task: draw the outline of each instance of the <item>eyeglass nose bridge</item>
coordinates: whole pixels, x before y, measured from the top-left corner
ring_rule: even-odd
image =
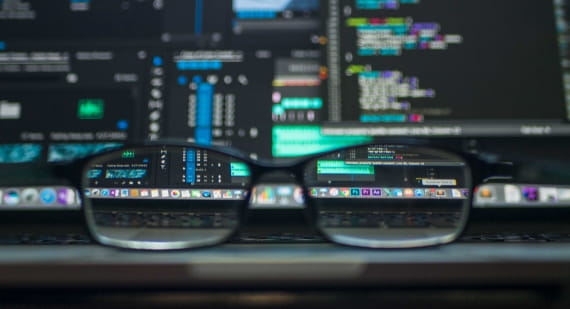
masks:
[[[261,183],[265,181],[277,181],[281,182],[285,181],[290,182],[294,184],[302,186],[304,182],[303,177],[305,163],[301,163],[300,164],[288,165],[260,165],[254,164],[250,165],[251,172],[251,176],[250,183],[252,187]]]
[[[247,212],[245,209],[251,209],[253,204],[255,204],[255,188],[260,185],[266,184],[275,183],[297,186],[300,190],[303,202],[302,201],[302,206],[307,223],[314,228],[315,226],[311,219],[315,215],[311,212],[314,211],[308,203],[308,190],[306,187],[304,175],[307,163],[305,160],[294,164],[260,164],[250,163],[251,175],[249,186],[251,189],[248,191],[249,195],[244,209],[241,215],[245,217]]]

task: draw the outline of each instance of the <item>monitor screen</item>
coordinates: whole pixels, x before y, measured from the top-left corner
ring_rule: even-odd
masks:
[[[323,131],[324,135],[372,135],[376,136],[397,135],[422,136],[508,136],[557,135],[566,136],[570,133],[569,108],[564,85],[569,68],[567,38],[567,1],[482,0],[478,1],[430,0],[330,0],[323,9],[326,35],[322,40],[327,47],[325,61],[327,116]]]
[[[286,1],[124,0],[79,0],[29,1],[1,0],[0,6],[0,117],[2,124],[0,135],[0,163],[53,162],[73,159],[130,142],[166,138],[179,139],[206,145],[212,144],[235,147],[249,153],[252,157],[273,158],[296,156],[349,142],[342,138],[320,136],[319,124],[325,120],[320,112],[324,104],[320,96],[319,78],[320,46],[314,42],[319,33],[320,1]],[[291,107],[295,109],[295,119],[283,119],[280,112]]]
[[[252,157],[282,160],[348,145],[369,142],[380,136],[456,136],[460,137],[570,135],[570,111],[564,82],[570,83],[567,22],[568,6],[566,0],[490,0],[468,1],[440,0],[213,0],[0,0],[0,164],[7,165],[68,161],[138,141],[174,139],[205,145],[229,146],[244,151]],[[301,206],[294,194],[296,187],[278,180],[258,188],[253,197],[264,207]]]

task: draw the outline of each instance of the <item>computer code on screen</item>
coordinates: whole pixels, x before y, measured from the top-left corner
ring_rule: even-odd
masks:
[[[332,127],[353,126],[385,128],[392,126],[403,130],[394,130],[393,134],[414,132],[429,135],[438,123],[443,135],[476,135],[521,133],[521,125],[525,123],[564,123],[568,120],[561,68],[560,19],[563,3],[559,1],[484,0],[480,1],[425,0],[327,0],[326,16],[323,25],[326,29],[326,54],[328,118]]]

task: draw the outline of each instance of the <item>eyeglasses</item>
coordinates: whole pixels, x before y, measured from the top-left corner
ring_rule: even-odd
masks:
[[[124,248],[152,250],[165,250],[195,248],[220,244],[231,238],[241,228],[253,188],[266,173],[285,172],[303,189],[298,193],[305,202],[308,220],[324,238],[339,244],[371,248],[404,248],[428,246],[449,243],[458,237],[466,223],[471,201],[471,173],[468,162],[462,157],[450,152],[429,147],[403,144],[371,144],[350,147],[308,157],[293,163],[281,164],[252,160],[242,155],[214,148],[185,144],[154,145],[128,147],[103,154],[90,159],[84,167],[81,180],[86,221],[94,239],[102,244]]]

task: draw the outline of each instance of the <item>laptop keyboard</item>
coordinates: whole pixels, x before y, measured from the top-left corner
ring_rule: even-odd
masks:
[[[0,245],[72,245],[91,244],[93,243],[91,239],[87,234],[77,233],[62,233],[54,234],[20,233],[15,234],[10,234],[0,235]]]
[[[458,242],[465,243],[566,243],[570,243],[570,232],[566,233],[553,232],[549,233],[542,232],[538,233],[518,232],[502,232],[498,233],[472,233],[461,236]],[[37,234],[21,233],[23,234],[0,235],[0,245],[84,245],[93,243],[89,236],[85,234],[77,233],[45,234]],[[243,233],[234,238],[231,242],[234,243],[251,244],[260,243],[284,244],[297,243],[323,243],[327,241],[317,235],[284,232],[282,233]]]
[[[235,216],[230,216],[217,213],[184,213],[162,212],[138,212],[134,211],[128,212],[114,212],[100,212],[95,214],[95,221],[98,226],[115,227],[129,227],[134,228],[138,227],[161,228],[218,228],[237,225]]]
[[[437,212],[421,213],[396,212],[368,213],[350,212],[330,212],[321,214],[327,226],[340,227],[356,227],[402,228],[453,227],[459,219],[456,213]],[[215,228],[234,223],[235,217],[224,216],[217,213],[200,214],[190,213],[170,213],[158,212],[154,213],[120,212],[106,212],[95,215],[99,225],[120,227],[124,226],[148,228],[160,227],[181,228]],[[469,243],[524,243],[570,242],[570,231],[566,232],[520,232],[468,233],[459,238],[458,242]],[[18,233],[10,234],[2,233],[0,237],[0,245],[72,245],[93,244],[92,240],[87,234],[77,233]],[[232,243],[252,244],[257,243],[323,243],[327,241],[315,234],[286,232],[262,233],[243,232],[231,240]]]
[[[549,232],[545,233],[513,232],[502,232],[500,233],[472,233],[464,235],[460,238],[460,242],[506,242],[510,243],[521,242],[570,242],[570,233]]]
[[[455,227],[460,219],[458,213],[442,212],[435,213],[431,212],[349,212],[329,212],[319,214],[327,227],[365,227],[398,228]],[[181,213],[159,212],[114,212],[96,212],[95,217],[97,225],[111,227],[125,227],[196,228],[217,228],[235,225],[236,216],[230,216],[217,213]]]
[[[460,219],[459,213],[443,212],[352,212],[348,214],[345,212],[328,212],[320,214],[320,218],[323,220],[323,224],[328,227],[363,227],[400,228],[426,228],[430,227],[449,228],[455,227]]]

